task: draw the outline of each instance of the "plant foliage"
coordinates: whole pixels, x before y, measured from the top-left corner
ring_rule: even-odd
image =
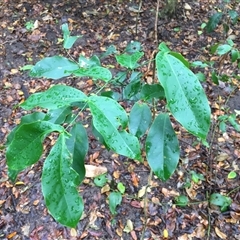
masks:
[[[117,62],[124,69],[112,77],[111,71],[101,65],[101,58],[94,56],[87,58],[80,56],[77,62],[58,56],[48,57],[41,60],[33,66],[30,72],[30,76],[57,79],[71,75],[79,77],[89,77],[95,80],[100,88],[97,92],[87,95],[78,89],[63,85],[54,85],[46,91],[33,94],[19,106],[26,110],[31,110],[35,108],[46,109],[41,112],[37,111],[23,117],[20,124],[9,134],[7,141],[7,163],[11,179],[15,180],[19,172],[38,161],[43,153],[43,143],[48,134],[55,132],[55,142],[45,160],[42,172],[42,189],[46,205],[54,218],[60,223],[69,227],[75,227],[83,212],[83,201],[78,192],[77,188],[85,176],[84,160],[88,151],[88,140],[87,133],[81,121],[78,117],[78,112],[83,112],[87,109],[92,117],[92,126],[93,134],[109,149],[119,154],[135,160],[142,161],[144,157],[142,153],[145,149],[148,163],[157,177],[164,181],[170,178],[177,166],[180,154],[177,136],[171,123],[171,115],[188,131],[205,142],[210,124],[210,110],[205,93],[195,74],[190,70],[188,61],[179,54],[171,51],[164,43],[160,44],[158,53],[155,60],[157,69],[158,83],[148,84],[143,80],[143,76],[139,69],[141,67],[140,60],[144,54],[141,50],[141,45],[137,42],[131,42],[123,54],[114,55]],[[119,185],[119,192],[112,192],[109,197],[110,212],[116,215],[116,206],[121,203],[122,198],[125,188]],[[72,46],[77,38],[71,38],[67,27],[63,25],[64,37],[64,47],[68,49]],[[159,100],[165,99],[167,104],[164,112],[158,112],[152,108],[151,102],[158,104]],[[119,102],[130,102],[133,108],[128,112]],[[102,58],[117,51],[111,47],[106,54],[102,54]],[[94,181],[99,185],[106,181],[105,176]],[[146,143],[142,144],[143,135],[146,137]]]

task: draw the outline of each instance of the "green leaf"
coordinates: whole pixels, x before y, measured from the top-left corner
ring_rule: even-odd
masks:
[[[191,63],[191,66],[195,67],[199,67],[203,68],[208,67],[208,64],[206,63],[204,63],[200,61],[195,61]]]
[[[222,12],[218,12],[216,13],[210,17],[210,18],[206,26],[206,29],[208,33],[212,32],[217,26],[220,22],[222,18],[223,14]]]
[[[125,192],[125,187],[122,182],[119,182],[117,186],[117,188],[120,192],[122,194],[126,193]]]
[[[140,93],[141,85],[140,80],[138,81],[130,82],[123,90],[123,99],[126,100],[130,99],[134,97],[137,98],[139,91]]]
[[[112,54],[115,54],[117,51],[115,46],[114,45],[110,45],[106,50],[106,52],[102,53],[100,56],[101,59],[106,57]]]
[[[162,52],[165,53],[169,53],[171,51],[168,47],[164,42],[161,42],[159,45],[158,49]]]
[[[240,132],[240,126],[236,121],[236,115],[235,114],[231,114],[228,118],[229,123],[233,126],[236,131]]]
[[[105,92],[101,92],[101,96],[103,96],[111,98],[117,101],[119,100],[121,96],[118,92],[108,91],[103,91]]]
[[[117,102],[110,98],[99,96],[89,96],[89,105],[93,118],[93,124],[96,129],[101,135],[104,139],[105,143],[109,146],[109,148],[113,150],[117,153],[136,160],[141,160],[141,156],[140,145],[136,137],[128,133],[124,130],[128,124],[128,118],[126,113],[122,107]]]
[[[22,170],[38,161],[41,156],[43,151],[43,147],[42,143],[46,135],[54,131],[63,132],[64,128],[58,125],[54,124],[50,122],[42,121],[35,122],[23,124],[16,130],[13,138],[10,144],[7,149],[6,155],[7,159],[7,164],[11,170],[21,171]]]
[[[190,66],[189,62],[179,53],[170,51],[172,52],[168,53],[170,54],[179,60],[180,60],[188,69]]]
[[[90,68],[96,66],[101,66],[100,59],[95,55],[90,58],[87,58],[81,55],[80,54],[78,61],[80,67],[83,68]]]
[[[229,10],[229,12],[228,13],[231,19],[233,24],[236,24],[238,20],[239,15],[238,15],[237,11],[233,10]]]
[[[205,74],[201,73],[203,72],[199,72],[195,74],[200,82],[205,82],[206,80]]]
[[[199,174],[194,171],[190,171],[191,175],[192,181],[196,183],[199,183],[200,180],[204,181],[205,179],[203,175],[204,174]]]
[[[88,137],[85,129],[82,125],[81,123],[76,123],[72,128],[70,132],[71,136],[71,137],[66,140],[66,144],[68,149],[72,156],[73,161],[72,163],[72,167],[79,175],[79,181],[82,182],[85,176],[86,171],[85,170],[85,166],[84,162],[86,155],[88,151]]]
[[[25,71],[30,70],[35,66],[33,65],[25,65],[19,69],[22,71]]]
[[[164,99],[165,97],[165,93],[163,87],[159,84],[145,84],[142,88],[140,94],[141,99],[144,100],[150,100],[154,98],[160,99]]]
[[[149,130],[146,141],[146,154],[148,162],[151,168],[157,177],[164,181],[170,178],[177,166],[179,159],[179,143],[173,128],[172,127],[168,114],[161,114],[157,116]]]
[[[36,64],[31,70],[29,75],[32,77],[43,77],[53,79],[60,79],[60,78],[69,76],[72,73],[69,71],[73,71],[78,69],[79,67],[75,62],[71,61],[64,57],[58,56],[55,56],[51,57],[47,57],[43,59],[36,63]]]
[[[141,43],[137,41],[132,41],[129,43],[128,44],[125,50],[127,53],[132,54],[136,52],[140,52],[142,50]]]
[[[199,81],[194,73],[190,70],[180,61],[171,55],[167,53],[161,53],[161,52],[157,54],[156,59],[157,72],[158,78],[164,89],[167,101],[168,107],[173,115],[182,125],[186,129],[193,134],[202,139],[205,140],[209,130],[210,124],[210,109],[206,95]]]
[[[56,109],[52,109],[48,111],[48,116],[46,120],[47,120],[53,123],[58,124],[63,124],[65,121],[68,115],[70,115],[72,112],[72,108],[69,106],[65,106],[67,107],[64,107]]]
[[[41,112],[35,112],[30,114],[29,114],[22,117],[21,120],[20,124],[15,127],[14,128],[9,134],[7,137],[6,145],[8,146],[10,144],[14,137],[14,135],[17,129],[19,129],[20,126],[27,123],[30,123],[42,120],[46,117],[46,114]]]
[[[40,107],[50,109],[54,109],[61,108],[66,106],[70,106],[72,103],[85,101],[87,100],[87,96],[81,91],[75,88],[63,85],[55,85],[47,90],[47,91],[39,93],[36,93],[30,96],[26,101],[19,105],[23,108],[27,110],[30,110],[37,106]]]
[[[233,179],[237,177],[237,173],[235,171],[231,171],[230,173],[229,171],[228,178],[229,179]]]
[[[128,54],[116,55],[116,59],[118,63],[124,67],[128,68],[133,70],[134,69],[138,67],[139,65],[137,63],[141,58],[144,54],[143,52],[136,52],[130,55],[131,54]]]
[[[151,111],[147,104],[143,103],[135,103],[130,113],[129,122],[129,129],[130,133],[131,133],[139,138],[143,136],[147,130],[152,120],[152,116]]]
[[[220,207],[221,211],[226,211],[227,209],[230,205],[232,201],[231,198],[227,197],[217,193],[213,193],[212,195],[211,193],[210,199],[210,203],[212,204]]]
[[[121,193],[117,192],[111,192],[109,196],[109,201],[110,213],[111,211],[112,215],[116,215],[117,214],[116,209],[117,205],[120,205],[122,201],[122,197]]]
[[[83,212],[83,201],[79,194],[77,190],[77,186],[79,182],[79,177],[77,173],[71,168],[72,160],[71,155],[68,150],[65,144],[65,135],[60,133],[58,140],[52,148],[49,154],[44,163],[42,174],[42,190],[46,205],[54,219],[60,223],[66,226],[71,227],[76,227],[77,223],[78,223]]]
[[[240,54],[238,50],[236,49],[232,49],[231,52],[231,61],[233,62],[237,61],[240,57]]]
[[[187,196],[183,195],[181,195],[175,198],[175,204],[178,206],[184,207],[188,205],[189,201]]]
[[[219,79],[217,73],[214,71],[213,70],[211,77],[211,78],[214,84],[215,83],[217,85],[219,85]]]
[[[102,187],[106,185],[107,181],[106,174],[101,174],[103,175],[100,175],[94,178],[94,184],[99,187]]]
[[[231,46],[227,44],[222,44],[224,45],[219,45],[217,48],[216,53],[221,56],[222,55],[223,55],[231,51],[232,47]]]
[[[70,72],[74,75],[78,77],[90,77],[94,79],[92,80],[96,80],[99,79],[104,81],[107,82],[110,80],[111,80],[112,76],[111,72],[106,68],[99,66],[93,66],[89,68],[78,68],[77,70],[71,71]]]
[[[70,36],[69,27],[68,29],[68,24],[66,23],[64,24],[62,24],[62,28],[64,41],[63,47],[66,49],[70,49],[73,45],[75,42],[80,36]]]

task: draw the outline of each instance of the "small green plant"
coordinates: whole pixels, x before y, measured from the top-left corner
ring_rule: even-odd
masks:
[[[212,204],[220,207],[220,209],[222,212],[226,211],[229,206],[231,205],[232,201],[230,197],[222,195],[218,193],[213,193],[212,195],[211,193],[210,200],[210,204]]]
[[[30,71],[30,76],[57,79],[72,75],[76,77],[90,77],[95,81],[96,89],[88,95],[81,90],[65,85],[54,85],[46,91],[33,94],[19,106],[26,110],[32,110],[36,108],[35,112],[22,117],[20,124],[16,126],[8,136],[6,144],[7,148],[6,155],[9,174],[10,179],[14,181],[19,172],[35,163],[42,157],[44,140],[48,135],[54,132],[56,137],[56,141],[45,160],[42,172],[42,190],[46,205],[53,217],[60,223],[69,227],[76,227],[84,208],[82,198],[79,194],[77,188],[85,177],[84,160],[88,151],[88,138],[86,130],[78,116],[80,112],[90,114],[92,118],[92,131],[98,140],[104,144],[106,148],[136,161],[143,161],[142,152],[146,151],[146,158],[151,169],[158,178],[164,181],[168,180],[174,172],[178,164],[180,152],[178,138],[172,126],[170,116],[171,115],[189,132],[205,143],[210,125],[210,109],[206,95],[197,77],[189,68],[189,63],[181,54],[171,51],[165,43],[161,43],[155,59],[158,81],[148,85],[144,80],[139,61],[144,55],[139,42],[130,42],[122,54],[117,53],[112,46],[103,54],[99,57],[95,55],[89,58],[80,55],[77,61],[73,61],[61,56],[46,57],[35,64]],[[101,65],[101,60],[109,54],[113,54],[117,63],[122,67],[122,71],[113,76],[109,69]],[[110,210],[112,214],[116,213],[116,206],[121,203],[122,195],[125,190],[120,183],[116,192],[111,192],[109,196]],[[63,26],[65,48],[72,46],[77,38],[72,38],[66,27]],[[157,111],[161,99],[166,101],[165,110]],[[127,112],[119,102],[127,102],[132,108]],[[96,181],[102,185],[102,181],[106,182],[105,175]],[[142,139],[146,139],[145,144]]]
[[[237,11],[227,6],[227,5],[233,1],[230,0],[224,0],[218,7],[218,11],[212,15],[206,25],[206,29],[208,33],[213,32],[220,23],[222,22],[225,34],[226,33],[228,32],[230,28],[230,24],[235,25],[237,22],[239,18],[239,15]]]
[[[25,27],[27,30],[28,31],[33,31],[35,27],[34,24],[34,22],[33,21],[29,21],[25,23]]]

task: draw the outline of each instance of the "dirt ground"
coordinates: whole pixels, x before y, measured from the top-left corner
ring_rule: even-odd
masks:
[[[138,31],[135,31],[137,14],[133,9],[138,9],[139,1],[86,1],[68,0],[64,1],[48,0],[1,0],[0,7],[0,152],[0,239],[42,240],[73,239],[164,239],[164,228],[168,233],[168,239],[178,240],[197,239],[240,239],[240,192],[239,188],[240,174],[240,134],[229,126],[225,135],[219,132],[216,123],[217,116],[240,110],[240,99],[239,84],[234,81],[234,92],[230,91],[233,85],[226,83],[216,87],[207,75],[207,80],[203,85],[212,108],[212,125],[209,137],[212,143],[210,149],[195,143],[196,139],[179,127],[179,139],[181,146],[181,158],[177,170],[168,182],[161,182],[154,176],[150,182],[150,190],[147,194],[147,207],[144,209],[144,199],[138,196],[143,187],[148,185],[149,169],[147,164],[141,164],[108,151],[90,134],[90,149],[85,163],[108,167],[108,176],[113,188],[119,180],[127,187],[122,204],[117,207],[117,215],[112,218],[107,201],[108,192],[104,193],[93,184],[93,179],[85,179],[79,190],[84,200],[85,206],[84,214],[76,229],[69,229],[57,223],[47,211],[41,191],[41,170],[44,158],[33,166],[20,173],[15,184],[8,180],[4,145],[7,135],[26,112],[15,106],[33,93],[47,89],[53,82],[48,80],[30,78],[27,72],[20,71],[20,67],[29,64],[34,64],[44,57],[59,54],[67,55],[58,39],[62,38],[61,25],[67,22],[71,26],[73,35],[82,35],[67,54],[73,58],[83,54],[87,56],[99,54],[112,44],[121,52],[132,39],[142,43],[146,59],[150,59],[153,50],[159,45],[154,42],[154,29],[156,0],[144,1],[137,25]],[[218,7],[221,1],[213,0],[205,0],[193,1],[182,2],[172,19],[158,19],[158,39],[167,43],[170,48],[183,54],[189,61],[210,59],[207,49],[215,43],[226,40],[220,25],[212,34],[199,33],[200,27]],[[208,204],[208,198],[211,193],[229,194],[233,202],[226,212],[222,212],[215,206]],[[203,174],[205,179],[197,184],[191,182],[191,187],[187,189],[182,186],[191,178],[190,170]],[[174,205],[174,198],[181,194],[188,196],[191,204],[183,208]],[[239,23],[231,27],[231,35],[235,36],[234,42],[240,50],[240,27]],[[77,87],[81,86],[78,79],[69,78],[56,81]],[[37,28],[31,32],[26,29],[25,24],[30,21],[37,22]],[[230,64],[224,64],[224,71],[229,73],[238,71]],[[234,169],[237,173],[237,177],[230,180],[227,174]],[[126,226],[129,222],[133,223],[129,230]],[[191,9],[184,7],[187,2]],[[234,6],[239,10],[239,4]],[[50,143],[46,141],[46,148]]]

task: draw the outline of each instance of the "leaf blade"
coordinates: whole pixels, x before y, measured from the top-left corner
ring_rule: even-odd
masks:
[[[172,174],[175,170],[177,166],[180,154],[178,140],[175,133],[173,129],[168,114],[159,114],[154,121],[148,133],[146,141],[146,153],[148,162],[151,168],[158,178],[165,181],[165,180],[169,179]]]

